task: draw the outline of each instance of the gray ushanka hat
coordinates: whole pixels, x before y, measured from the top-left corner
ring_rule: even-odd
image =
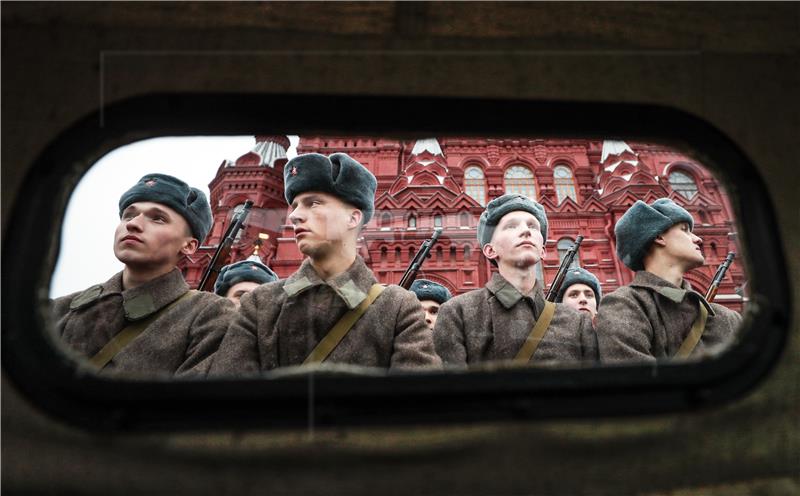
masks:
[[[284,177],[285,199],[290,206],[296,195],[309,191],[316,191],[331,194],[363,211],[363,217],[362,225],[368,223],[374,213],[374,201],[377,184],[375,176],[364,166],[344,153],[334,153],[328,157],[315,153],[307,153],[293,158],[284,166]]]
[[[424,279],[418,279],[413,282],[409,290],[416,294],[418,301],[431,300],[436,302],[442,304],[452,298],[450,291],[445,287],[437,283]]]
[[[616,238],[616,252],[619,259],[630,269],[636,271],[644,269],[643,258],[648,248],[656,237],[677,223],[687,222],[692,230],[694,222],[690,213],[670,199],[666,198],[661,198],[649,205],[640,200],[636,201],[617,222],[614,230]]]
[[[227,265],[221,269],[213,290],[216,294],[224,297],[232,286],[240,282],[247,281],[253,282],[261,284],[277,281],[278,277],[271,269],[262,263],[250,260],[246,260]]]
[[[565,276],[557,297],[556,302],[561,303],[564,295],[571,285],[580,283],[589,286],[594,292],[596,300],[598,303],[602,297],[602,293],[599,280],[594,274],[580,267],[575,267],[568,270]]]
[[[534,215],[540,223],[540,231],[545,242],[547,240],[548,222],[546,214],[542,205],[520,194],[507,194],[494,199],[489,202],[486,207],[479,220],[477,232],[477,237],[481,248],[490,242],[494,231],[503,216],[513,211],[525,211]]]
[[[181,180],[175,177],[163,174],[153,173],[144,176],[132,187],[119,198],[119,212],[120,216],[127,207],[134,203],[144,201],[159,203],[167,206],[174,210],[186,220],[195,238],[202,243],[210,230],[213,220],[209,203],[205,195],[201,190],[189,186]]]

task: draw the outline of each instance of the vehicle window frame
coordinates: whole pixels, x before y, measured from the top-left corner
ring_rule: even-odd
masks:
[[[91,431],[132,431],[210,429],[239,427],[290,428],[307,426],[311,410],[316,426],[421,424],[651,414],[707,408],[739,398],[767,375],[785,345],[791,313],[788,272],[772,203],[757,169],[729,138],[709,124],[678,109],[640,104],[417,97],[272,94],[208,94],[150,94],[111,104],[77,122],[52,141],[29,168],[13,207],[3,245],[2,366],[12,384],[34,403],[61,420]],[[193,380],[137,380],[96,375],[57,349],[48,312],[47,288],[57,256],[62,221],[69,196],[84,173],[104,154],[128,143],[161,136],[276,134],[401,136],[408,139],[436,136],[497,136],[606,137],[663,143],[690,154],[711,170],[731,194],[752,295],[738,343],[719,356],[696,362],[620,365],[562,369],[532,368],[352,375],[319,371],[302,374],[275,373],[260,377]],[[603,121],[584,119],[585,115],[608,115]],[[421,111],[438,118],[419,122]],[[54,233],[49,242],[43,242],[41,232]]]

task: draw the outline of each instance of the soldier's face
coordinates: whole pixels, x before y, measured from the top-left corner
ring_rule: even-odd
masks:
[[[527,268],[539,262],[544,255],[544,241],[540,229],[540,224],[538,220],[533,214],[523,211],[512,211],[501,218],[492,236],[491,242],[484,246],[484,255],[488,258],[497,260],[498,264],[522,268]]]
[[[690,229],[688,223],[682,222],[674,225],[657,238],[656,242],[662,244],[663,248],[662,252],[675,261],[683,264],[686,270],[697,267],[702,266],[704,262],[704,257],[700,248],[702,239],[694,234]]]
[[[292,211],[289,216],[290,222],[294,225],[295,236],[298,247],[303,254],[315,258],[323,257],[336,250],[346,241],[354,241],[357,236],[362,214],[359,210],[330,194],[318,192],[306,192],[295,197],[291,205]]]
[[[440,305],[438,302],[431,300],[421,300],[420,302],[423,309],[425,313],[425,321],[429,328],[432,329],[434,328],[437,318]]]
[[[227,298],[235,303],[237,307],[240,306],[240,299],[243,295],[252,291],[260,285],[256,282],[248,281],[242,281],[230,287],[226,295],[226,299]]]
[[[587,285],[581,283],[577,283],[570,286],[565,292],[563,296],[562,303],[579,311],[587,312],[593,319],[597,312],[597,303],[593,289]]]
[[[115,256],[129,268],[148,270],[170,269],[175,266],[182,256],[194,253],[199,243],[191,234],[188,224],[184,218],[172,209],[162,204],[151,202],[136,202],[127,207],[123,212],[115,232],[114,249]]]

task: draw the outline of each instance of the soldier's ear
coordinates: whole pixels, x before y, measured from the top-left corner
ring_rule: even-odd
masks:
[[[653,244],[662,247],[666,246],[666,242],[664,238],[663,239],[663,235],[659,234],[653,241]]]
[[[199,241],[195,238],[188,238],[185,242],[180,251],[184,255],[190,255],[195,253],[199,246]]]
[[[491,244],[492,243],[488,243],[483,246],[482,251],[484,255],[487,259],[492,260],[496,259],[498,256],[497,252]]]
[[[351,209],[348,216],[348,228],[352,229],[360,227],[362,222],[363,216],[363,212],[358,209]]]

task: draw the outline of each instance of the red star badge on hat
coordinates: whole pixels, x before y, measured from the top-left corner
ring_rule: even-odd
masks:
[[[291,175],[296,176],[298,172],[296,166],[293,166],[291,170]]]
[[[155,180],[157,179],[148,179],[148,180],[144,182],[144,183],[146,186],[151,187],[155,185],[157,181]]]

